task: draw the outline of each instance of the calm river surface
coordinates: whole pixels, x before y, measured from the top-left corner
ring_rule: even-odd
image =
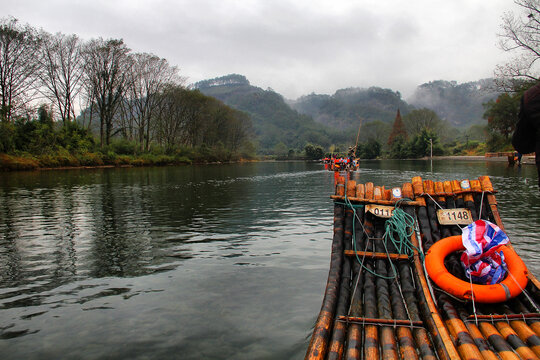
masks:
[[[323,170],[320,164],[297,162],[278,162],[228,165],[0,173],[0,358],[5,359],[95,359],[99,358],[130,359],[167,358],[190,359],[302,359],[321,305],[328,272],[332,234],[332,210],[333,173]],[[365,161],[355,180],[395,187],[417,175],[434,180],[474,178],[483,175],[491,175],[507,232],[534,274],[540,275],[538,250],[540,223],[540,199],[534,165],[508,169],[505,163],[450,161],[433,162],[433,173],[427,161]]]

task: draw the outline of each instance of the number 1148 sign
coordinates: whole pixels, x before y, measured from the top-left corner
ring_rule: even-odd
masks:
[[[471,213],[469,209],[459,208],[453,209],[441,209],[437,210],[437,214],[438,220],[441,225],[467,225],[473,222]]]

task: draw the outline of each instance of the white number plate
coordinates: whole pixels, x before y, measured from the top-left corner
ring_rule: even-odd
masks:
[[[371,213],[376,216],[386,218],[390,218],[392,215],[394,208],[393,206],[388,206],[373,204],[367,204],[365,207],[366,211]]]
[[[453,209],[441,209],[437,210],[437,214],[438,220],[441,225],[467,225],[473,222],[471,213],[469,209],[459,208]]]

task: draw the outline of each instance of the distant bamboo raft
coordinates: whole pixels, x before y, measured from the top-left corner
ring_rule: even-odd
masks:
[[[459,225],[442,225],[437,215],[437,209],[468,209],[473,221],[479,219],[489,220],[504,229],[499,213],[494,189],[488,177],[481,177],[475,180],[434,182],[416,177],[401,186],[398,191],[369,183],[362,184],[340,177],[336,179],[334,199],[334,231],[329,276],[321,310],[306,355],[305,359],[540,359],[540,294],[538,280],[530,273],[527,287],[521,295],[506,302],[495,304],[483,304],[455,299],[439,289],[427,278],[423,263],[423,254],[436,242],[445,237],[462,234]],[[393,242],[383,241],[388,218],[375,215],[377,210],[365,211],[372,205],[384,206],[377,211],[384,212],[390,207],[399,207],[414,220],[414,225],[408,232],[411,249],[398,249]],[[456,276],[464,276],[456,254],[445,259],[446,268]]]

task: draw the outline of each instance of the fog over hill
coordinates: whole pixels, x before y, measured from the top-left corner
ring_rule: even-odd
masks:
[[[473,124],[481,124],[485,121],[482,117],[484,112],[483,104],[494,99],[498,96],[493,79],[484,79],[473,82],[469,82],[460,84],[454,81],[437,80],[418,86],[413,94],[408,100],[409,103],[417,108],[428,108],[436,112],[440,118],[449,121],[450,124],[457,127],[467,127]]]
[[[261,148],[270,149],[280,142],[291,148],[300,148],[307,142],[328,146],[335,142],[351,142],[351,133],[355,134],[360,120],[365,124],[376,121],[391,124],[395,118],[397,110],[404,116],[414,109],[427,108],[436,112],[441,119],[448,121],[452,126],[464,128],[474,124],[483,124],[484,103],[497,97],[492,78],[460,84],[454,81],[439,80],[420,85],[406,102],[399,91],[377,87],[339,89],[333,95],[311,93],[294,100],[288,100],[271,89],[266,90],[252,85],[246,77],[238,74],[232,74],[203,81],[190,85],[207,95],[215,97],[232,107],[250,114]]]

